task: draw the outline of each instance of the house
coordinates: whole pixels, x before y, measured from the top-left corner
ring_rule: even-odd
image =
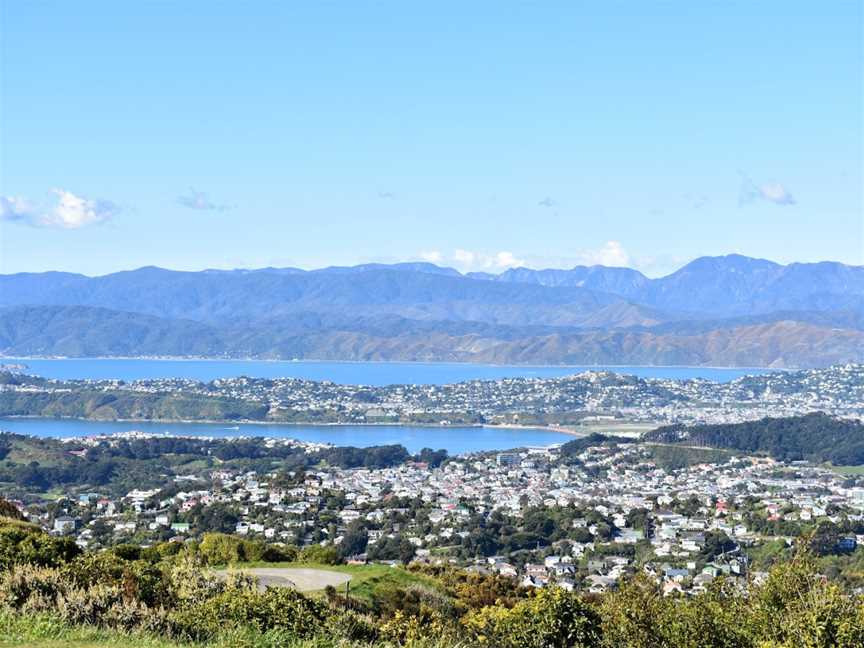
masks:
[[[666,579],[679,582],[690,575],[689,570],[681,568],[673,568],[669,567],[664,570],[664,575]]]
[[[505,576],[516,577],[518,573],[515,567],[509,563],[503,562],[496,562],[494,567],[500,575]]]
[[[540,578],[544,579],[547,578],[547,569],[545,565],[535,564],[525,564],[525,571],[526,575],[535,579]]]
[[[70,516],[65,515],[55,518],[53,526],[53,531],[60,534],[73,533],[76,527],[76,520]]]

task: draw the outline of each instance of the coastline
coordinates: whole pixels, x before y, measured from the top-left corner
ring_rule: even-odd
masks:
[[[544,369],[549,368],[571,368],[592,371],[600,371],[610,369],[701,369],[747,371],[793,371],[797,369],[752,366],[692,365],[622,364],[599,364],[595,363],[573,364],[499,363],[476,362],[452,360],[348,360],[308,359],[281,359],[248,357],[236,358],[228,358],[205,356],[28,356],[10,356],[0,355],[0,364],[4,361],[152,361],[179,362],[225,362],[246,363],[251,362],[273,364],[339,364],[354,365],[361,364],[384,365],[446,365],[489,367],[511,367]]]
[[[572,436],[584,436],[588,433],[579,432],[574,429],[539,424],[535,425],[472,423],[446,425],[426,423],[380,422],[290,422],[249,420],[177,419],[99,419],[75,417],[50,417],[34,415],[9,415],[0,417],[0,432],[4,420],[70,421],[76,421],[88,423],[170,424],[193,425],[197,424],[233,426],[246,425],[303,427],[371,427],[442,429],[467,429],[476,428],[497,429],[538,430],[561,433]]]

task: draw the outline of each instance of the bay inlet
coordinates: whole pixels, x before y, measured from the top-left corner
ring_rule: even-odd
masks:
[[[452,455],[472,452],[498,450],[530,446],[547,446],[572,440],[571,435],[546,429],[466,426],[364,425],[312,425],[159,422],[101,421],[70,419],[28,418],[0,418],[0,431],[39,437],[65,438],[104,435],[133,431],[181,436],[290,438],[304,441],[346,446],[364,447],[396,444],[403,445],[410,453],[418,453],[422,448],[445,449]]]

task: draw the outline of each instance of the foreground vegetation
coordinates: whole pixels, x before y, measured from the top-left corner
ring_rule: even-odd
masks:
[[[411,565],[407,568],[335,566],[356,576],[356,595],[347,597],[331,588],[307,596],[286,588],[261,589],[239,570],[221,579],[211,575],[207,565],[240,554],[243,541],[226,535],[195,543],[164,543],[148,548],[126,545],[99,552],[83,552],[67,539],[52,537],[24,521],[4,518],[0,530],[0,646],[93,646],[130,645],[163,648],[185,645],[216,646],[400,646],[431,647],[483,645],[500,648],[564,646],[601,648],[624,647],[793,647],[864,646],[864,601],[818,573],[818,564],[808,551],[801,549],[791,559],[775,564],[764,582],[741,585],[719,578],[703,593],[692,597],[663,596],[656,584],[640,574],[615,591],[599,596],[588,596],[560,588],[524,589],[506,577],[465,573],[449,566]]]

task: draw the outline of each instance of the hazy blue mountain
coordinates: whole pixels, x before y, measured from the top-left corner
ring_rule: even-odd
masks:
[[[34,292],[15,287],[15,276],[4,277],[5,285],[0,284],[0,306],[29,304],[93,306],[165,317],[219,323],[224,321],[251,322],[264,317],[314,311],[365,316],[391,314],[413,319],[468,320],[520,325],[534,324],[577,325],[603,308],[623,301],[620,297],[579,288],[551,288],[543,286],[488,282],[463,277],[404,270],[372,269],[354,272],[324,271],[299,274],[180,272],[148,267],[136,270],[52,285]],[[656,322],[657,314],[653,313],[646,319]]]
[[[82,306],[18,306],[0,308],[0,353],[7,355],[58,355],[74,357],[159,355],[222,355],[224,342],[217,332],[207,325],[186,320],[166,320],[142,314]]]
[[[722,257],[704,257],[694,260],[670,275],[649,282],[639,297],[642,302],[654,305],[665,304],[674,304],[676,309],[683,311],[731,314],[741,314],[740,305],[751,301],[756,292],[773,282],[782,272],[784,266],[765,260],[748,258],[740,255],[729,255]]]
[[[435,274],[454,277],[462,277],[463,275],[453,268],[439,266],[428,262],[403,262],[405,263],[386,264],[376,263],[353,266],[332,266],[317,270],[308,271],[310,272],[326,274],[335,274],[339,273],[352,274],[374,270],[384,270]]]
[[[221,326],[83,306],[19,306],[0,308],[0,356],[61,355],[74,357],[155,355],[284,359],[442,361],[547,364],[646,364],[805,367],[852,361],[864,362],[864,331],[787,320],[747,322],[686,330],[670,330],[666,327],[625,329],[581,329],[572,327],[508,326],[477,322],[418,321],[389,316],[363,318],[305,313],[260,322],[253,326]]]
[[[487,280],[556,286],[577,286],[621,296],[629,301],[668,312],[687,313],[698,316],[732,316],[761,314],[779,310],[800,311],[855,310],[864,313],[864,267],[830,262],[782,265],[770,261],[734,255],[705,257],[694,260],[670,275],[651,280],[635,270],[600,266],[578,267],[568,270],[534,270],[523,268],[508,270],[498,275],[471,274]]]
[[[830,262],[783,266],[769,261],[734,255],[720,257],[706,257],[695,260],[669,276],[651,281],[640,295],[633,297],[636,301],[663,309],[730,315],[764,313],[777,310],[833,310],[858,308],[864,295],[864,267],[856,267]]]
[[[622,296],[629,299],[638,298],[650,280],[641,273],[633,269],[617,267],[596,266],[578,266],[568,270],[550,269],[534,270],[526,268],[516,268],[507,270],[499,275],[492,275],[495,281],[536,284],[553,287],[581,287]]]
[[[483,362],[757,364],[777,366],[808,366],[861,359],[864,327],[864,268],[834,263],[780,265],[769,261],[731,255],[698,259],[666,277],[651,280],[635,270],[597,266],[558,270],[512,269],[497,275],[460,272],[426,263],[333,267],[310,271],[292,268],[182,272],[149,267],[97,277],[55,272],[0,276],[0,352],[9,355],[175,355],[344,359],[458,360]]]

